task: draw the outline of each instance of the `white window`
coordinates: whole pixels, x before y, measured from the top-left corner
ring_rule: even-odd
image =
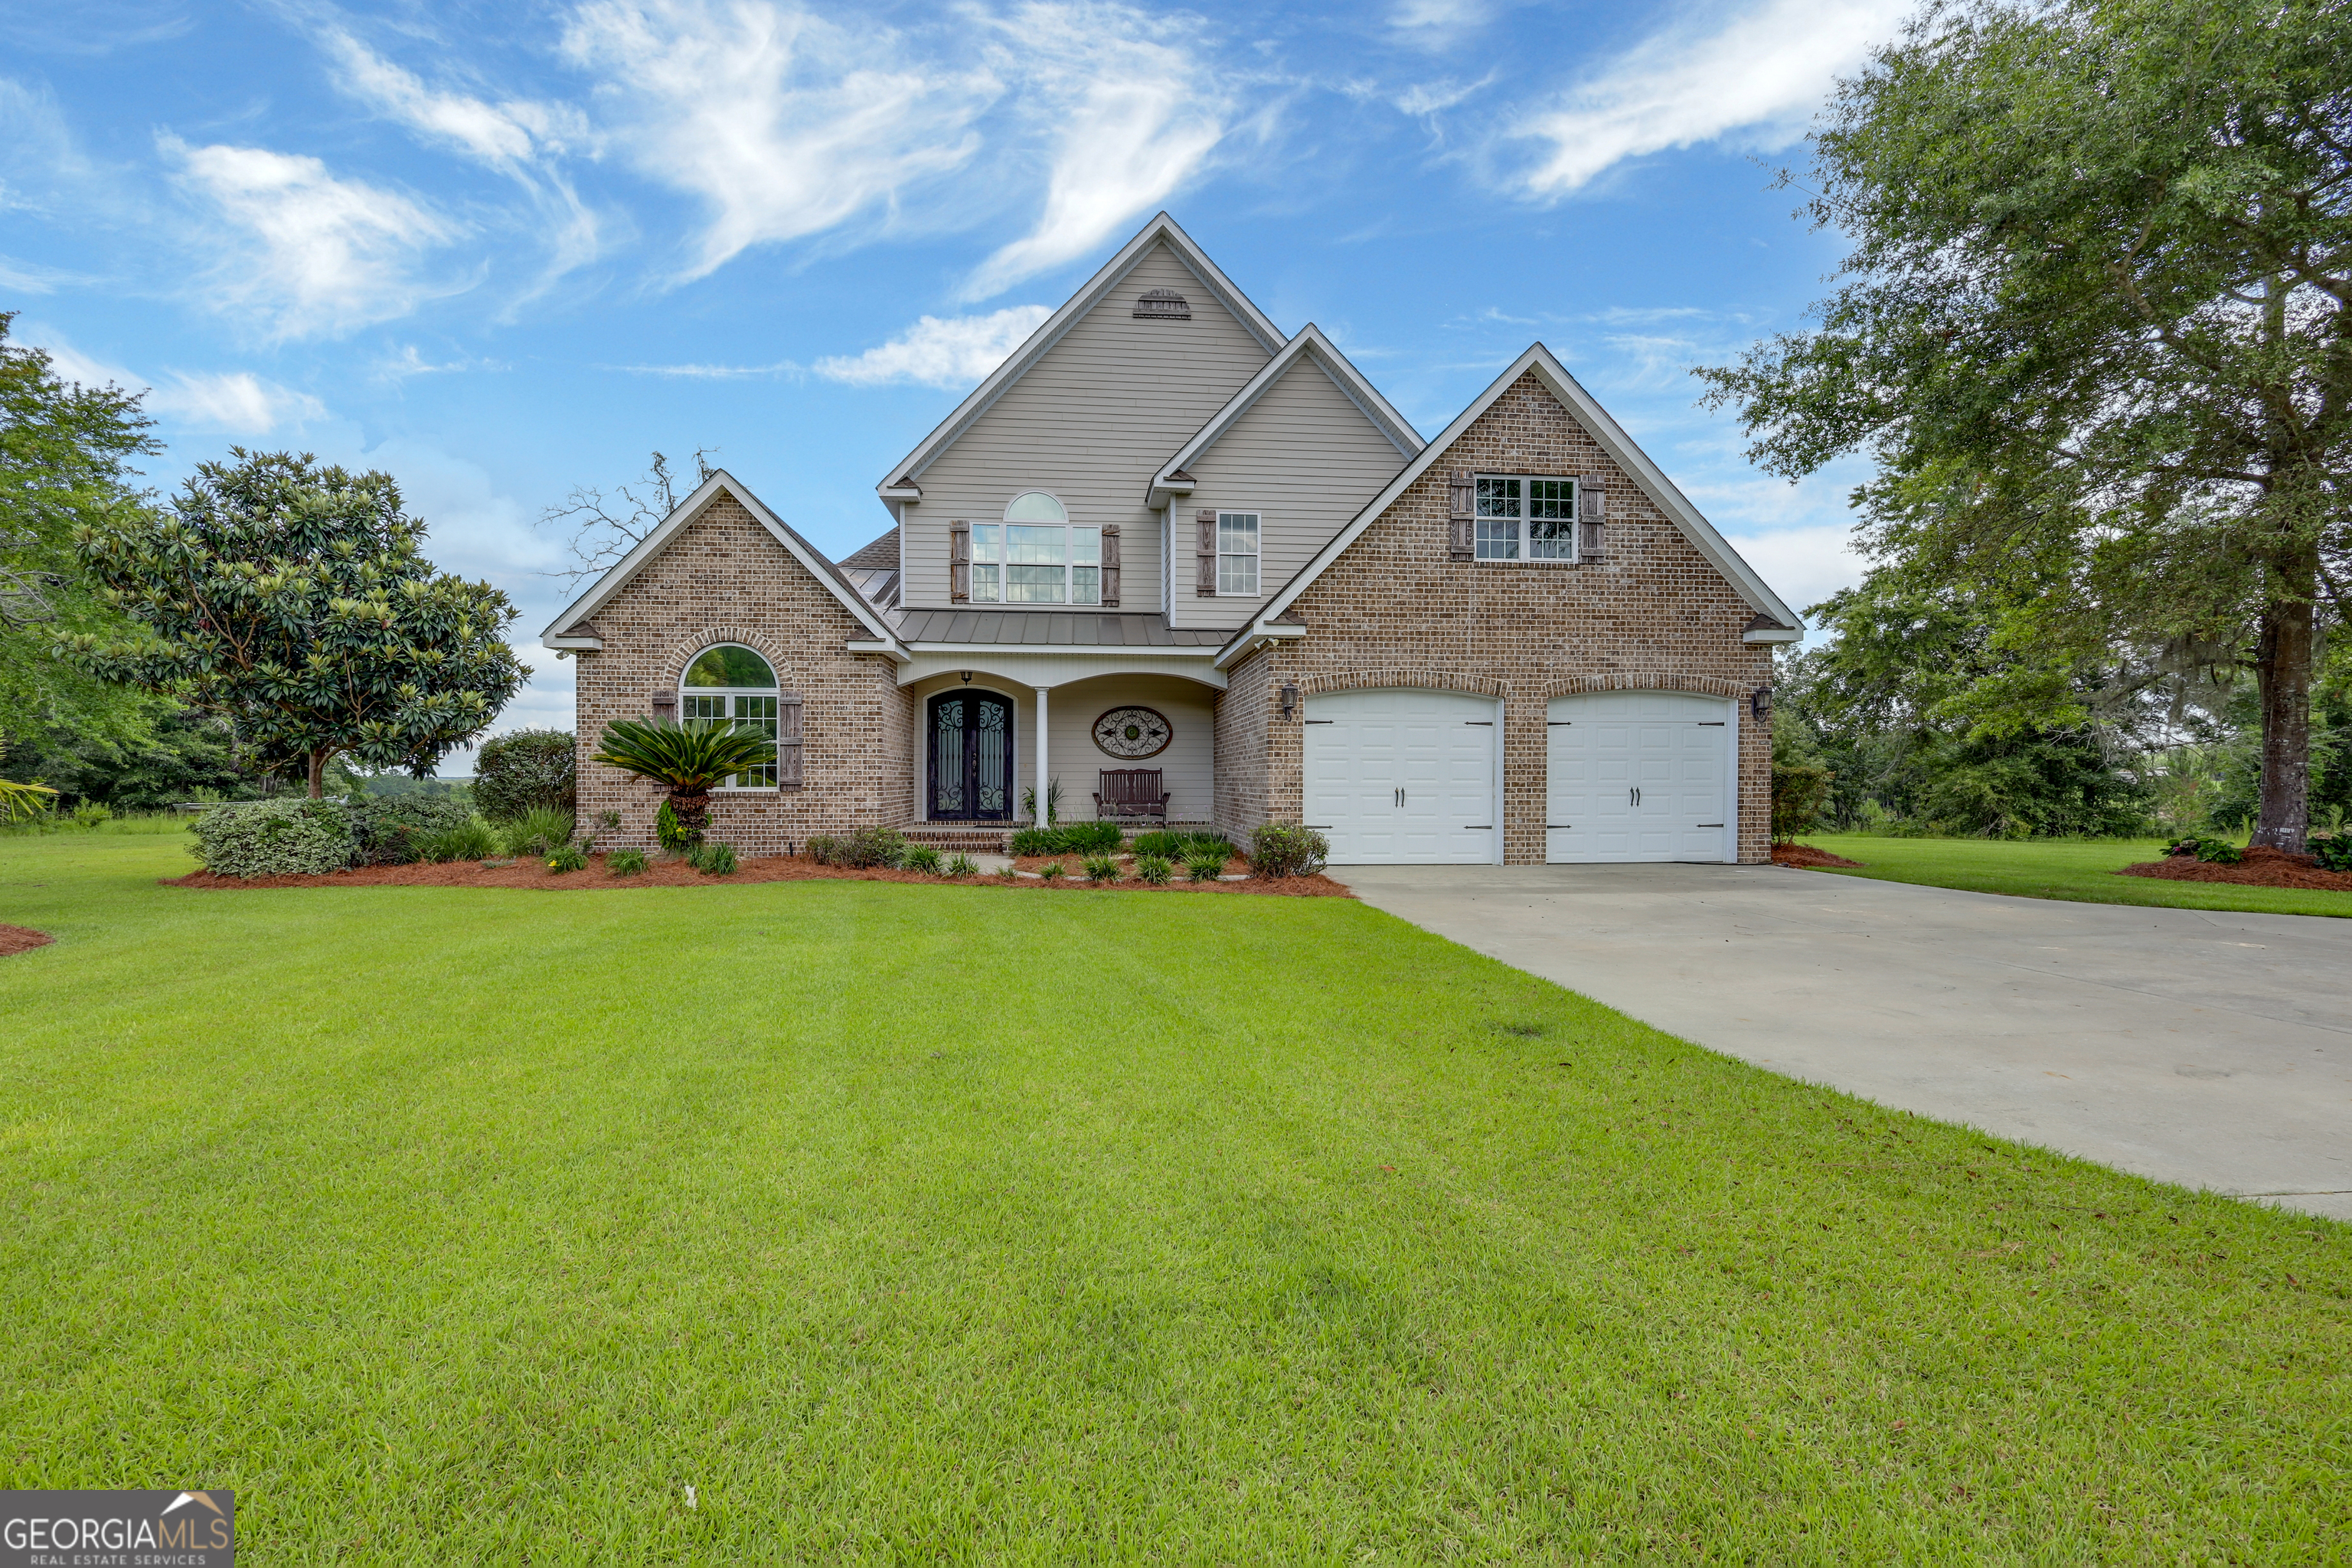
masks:
[[[1002,524],[974,524],[971,530],[971,598],[974,603],[1099,605],[1100,601],[1100,528],[1069,524],[1062,503],[1046,492],[1032,491],[1017,496],[1007,508]]]
[[[779,687],[772,668],[761,655],[739,645],[717,645],[703,651],[687,670],[681,693],[681,722],[710,726],[731,721],[736,727],[762,732],[772,743],[778,737]],[[730,777],[719,786],[723,789],[777,789],[777,767],[772,763]]]
[[[1261,517],[1258,513],[1219,511],[1217,521],[1217,579],[1219,595],[1256,595],[1259,592]]]
[[[1476,478],[1475,557],[1486,561],[1572,561],[1575,557],[1575,481],[1571,479],[1523,476],[1480,476]]]

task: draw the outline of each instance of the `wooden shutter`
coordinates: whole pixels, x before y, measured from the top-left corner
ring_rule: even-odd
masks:
[[[1475,482],[1472,470],[1454,470],[1451,475],[1448,549],[1450,560],[1467,561],[1475,559]]]
[[[950,521],[950,599],[955,602],[969,602],[971,595],[971,525],[968,520],[954,520]]]
[[[1196,593],[1202,596],[1213,596],[1217,591],[1217,511],[1213,509],[1202,509],[1196,512],[1197,532],[1197,564]]]
[[[779,787],[798,788],[803,784],[803,699],[799,694],[780,694],[778,711],[777,765]]]
[[[1117,607],[1120,602],[1120,531],[1118,525],[1106,525],[1101,528],[1100,582],[1100,602],[1104,607]]]
[[[1598,560],[1603,556],[1607,498],[1605,479],[1598,475],[1579,478],[1577,489],[1577,501],[1579,523],[1578,555],[1580,560]]]

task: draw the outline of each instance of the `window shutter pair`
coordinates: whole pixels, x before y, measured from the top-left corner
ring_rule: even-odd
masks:
[[[1471,470],[1454,470],[1451,473],[1448,547],[1449,559],[1459,561],[1474,560],[1475,552],[1475,478]]]
[[[950,590],[951,602],[968,602],[971,595],[971,525],[968,520],[953,520],[950,525]]]
[[[1603,556],[1607,498],[1605,479],[1600,476],[1584,476],[1578,479],[1578,560],[1582,561],[1598,560]]]
[[[1100,603],[1105,608],[1117,607],[1120,602],[1120,530],[1117,524],[1105,524],[1100,531]]]
[[[799,788],[803,783],[803,698],[795,694],[780,694],[778,710],[777,759],[778,784],[780,788]]]
[[[1202,509],[1195,513],[1198,533],[1196,594],[1202,596],[1214,596],[1217,592],[1217,512],[1213,509]]]

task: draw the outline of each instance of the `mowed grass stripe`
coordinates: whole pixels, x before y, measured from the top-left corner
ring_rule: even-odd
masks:
[[[2345,1522],[2347,1228],[2160,1186],[1795,1084],[1706,1053],[1354,903],[813,883],[577,895],[439,889],[199,893],[154,885],[184,866],[169,839],[0,840],[0,919],[57,931],[57,945],[0,962],[0,1485],[233,1485],[256,1561],[1376,1559],[1625,1556],[2326,1560]]]

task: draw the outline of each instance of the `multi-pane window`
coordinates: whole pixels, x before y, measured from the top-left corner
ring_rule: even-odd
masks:
[[[978,603],[1099,605],[1100,601],[1100,528],[1068,524],[1062,503],[1044,492],[1031,491],[1013,500],[1002,524],[974,524],[971,530],[971,599]]]
[[[1221,511],[1217,515],[1217,579],[1219,595],[1256,595],[1259,592],[1260,538],[1261,518],[1258,513]]]
[[[1574,560],[1575,550],[1575,480],[1569,479],[1549,479],[1521,476],[1479,476],[1475,481],[1475,556],[1481,560]]]
[[[762,733],[772,742],[778,739],[779,695],[776,679],[768,662],[754,651],[738,645],[719,645],[705,650],[688,669],[681,692],[681,722],[714,727],[724,722]],[[726,789],[772,789],[778,787],[778,770],[773,762],[731,776],[719,786]]]

